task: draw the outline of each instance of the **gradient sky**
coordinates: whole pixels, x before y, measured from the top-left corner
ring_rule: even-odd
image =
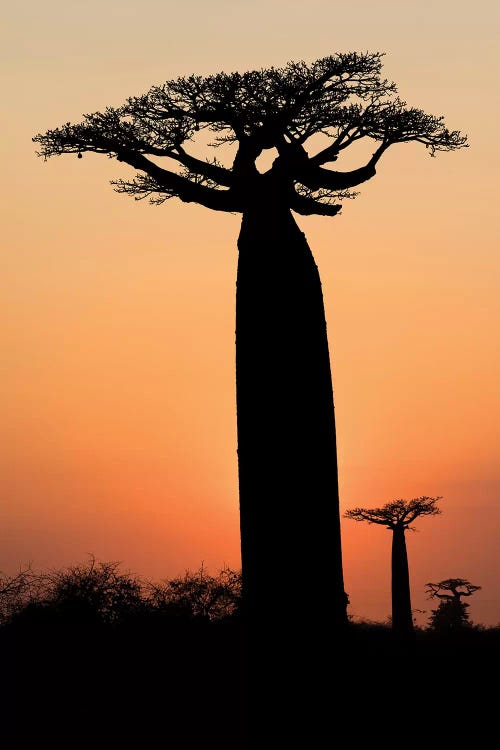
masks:
[[[301,59],[309,62],[339,51],[385,51],[384,76],[394,80],[407,103],[444,117],[448,127],[468,134],[470,148],[432,158],[419,144],[394,145],[380,162],[378,173],[335,218],[299,217],[321,272],[329,334],[336,405],[342,511],[355,506],[374,507],[398,498],[442,495],[442,516],[422,520],[408,539],[412,600],[422,624],[434,605],[425,598],[425,582],[460,576],[483,588],[470,601],[471,620],[488,626],[500,623],[500,346],[500,272],[498,216],[500,90],[499,5],[492,0],[428,2],[234,1],[198,2],[29,0],[4,7],[0,44],[2,85],[1,277],[0,570],[10,574],[30,561],[38,570],[81,562],[92,554],[156,581],[204,565],[211,570],[240,566],[235,408],[234,309],[239,218],[171,200],[159,208],[114,193],[108,181],[132,171],[99,155],[37,159],[31,136],[147,91],[150,86],[180,75],[243,71]],[[383,621],[390,613],[390,533],[383,528],[342,520],[345,583],[352,616]]]

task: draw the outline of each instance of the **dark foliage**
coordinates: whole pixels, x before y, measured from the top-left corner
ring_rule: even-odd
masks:
[[[0,608],[3,624],[25,629],[36,627],[69,626],[95,626],[108,627],[128,626],[147,621],[178,621],[199,620],[218,621],[238,614],[241,596],[241,573],[223,567],[217,575],[210,575],[202,565],[196,572],[186,571],[184,576],[157,582],[141,579],[129,572],[120,570],[120,563],[98,561],[92,556],[88,563],[74,565],[64,569],[37,573],[29,567],[10,577],[1,577]]]
[[[456,600],[451,599],[446,601],[441,601],[436,609],[432,611],[429,621],[429,628],[437,632],[453,632],[471,626],[470,617],[468,612],[469,604]]]
[[[460,632],[465,628],[470,628],[472,625],[468,611],[469,604],[462,601],[462,597],[468,597],[482,588],[472,584],[466,579],[460,578],[452,578],[443,580],[438,583],[426,583],[428,598],[438,598],[440,601],[437,609],[433,610],[429,622],[429,630],[440,633],[453,633]]]
[[[239,591],[239,574],[226,569],[211,577],[205,569],[154,585],[121,571],[116,563],[91,561],[46,575],[44,597],[17,608],[0,629],[0,652],[3,668],[3,706],[8,719],[2,732],[6,748],[20,750],[41,746],[98,750],[159,747],[197,750],[201,746],[216,750],[249,750],[256,747],[323,746],[319,730],[324,724],[344,726],[353,744],[387,742],[387,725],[380,717],[412,714],[412,737],[417,738],[439,730],[442,715],[460,705],[472,712],[482,710],[482,721],[475,726],[475,746],[480,746],[482,733],[488,730],[488,708],[492,700],[487,677],[500,666],[500,628],[471,627],[455,635],[417,628],[413,644],[395,642],[390,624],[352,621],[345,632],[332,634],[336,673],[325,675],[321,660],[308,662],[297,650],[284,622],[279,638],[284,662],[269,648],[270,659],[257,687],[259,694],[271,698],[271,717],[279,717],[274,724],[267,716],[265,727],[259,721],[260,712],[267,711],[264,702],[248,715],[245,662],[246,626],[234,607]],[[209,591],[221,589],[231,602],[229,611],[213,610]],[[279,694],[274,687],[277,667],[288,677],[279,683]],[[256,744],[252,730],[254,725],[266,731]],[[329,613],[313,610],[310,618],[324,618]],[[314,643],[307,643],[306,653],[315,654]],[[428,709],[438,699],[438,713]],[[456,729],[451,725],[446,732],[450,738]],[[467,726],[456,740],[467,737]]]

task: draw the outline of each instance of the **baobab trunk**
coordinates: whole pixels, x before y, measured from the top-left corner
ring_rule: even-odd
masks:
[[[413,637],[414,633],[412,613],[408,561],[405,534],[405,529],[403,525],[397,525],[393,528],[392,549],[392,627],[395,635],[404,639]]]
[[[238,242],[239,254],[236,301],[236,347],[238,458],[244,615],[249,626],[246,656],[245,747],[256,748],[265,736],[277,746],[291,743],[290,732],[310,732],[313,725],[326,734],[323,719],[330,721],[330,711],[320,712],[324,680],[332,677],[336,662],[332,653],[332,631],[347,624],[342,564],[335,424],[330,363],[321,282],[312,254],[289,209],[261,195],[262,204],[244,213]]]
[[[347,622],[342,563],[335,421],[330,362],[322,292],[318,270],[306,240],[287,207],[262,196],[259,204],[244,213],[238,243],[239,254],[236,302],[236,358],[238,453],[243,590],[245,614],[253,623],[317,625],[330,612],[328,627],[342,626]]]

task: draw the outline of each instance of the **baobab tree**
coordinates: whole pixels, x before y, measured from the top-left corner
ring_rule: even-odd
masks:
[[[436,506],[441,497],[431,497],[424,496],[407,501],[400,499],[387,503],[381,507],[369,509],[361,508],[355,508],[348,510],[344,514],[346,518],[384,526],[392,532],[391,581],[392,609],[392,628],[395,636],[405,638],[412,637],[414,632],[413,624],[408,559],[405,532],[409,530],[414,530],[411,524],[418,518],[422,516],[434,516],[443,512]]]
[[[471,625],[468,612],[469,604],[462,601],[462,597],[469,597],[482,587],[470,583],[467,579],[459,578],[449,578],[436,583],[427,583],[426,588],[429,599],[436,598],[440,600],[438,607],[432,613],[429,624],[429,630],[444,632],[455,632]]]
[[[174,197],[215,210],[241,214],[236,299],[236,387],[238,468],[244,613],[253,621],[276,621],[291,614],[297,590],[315,587],[309,594],[313,600],[329,588],[333,624],[347,624],[343,576],[335,424],[330,360],[321,283],[316,263],[294,215],[337,216],[343,200],[355,196],[351,189],[372,178],[381,159],[390,146],[415,141],[426,147],[431,155],[466,147],[466,137],[445,127],[443,119],[409,106],[398,97],[395,84],[381,77],[382,53],[339,53],[308,64],[300,62],[250,72],[182,77],[151,88],[146,94],[129,98],[123,106],[85,115],[81,124],[67,124],[34,137],[43,159],[64,154],[103,153],[139,171],[133,178],[113,181],[115,191],[160,204]],[[329,168],[353,145],[362,142],[375,149],[357,168],[344,171]],[[224,160],[197,157],[190,146],[207,133]],[[282,570],[284,563],[295,575],[282,578],[278,594],[270,571]],[[273,156],[271,165],[263,169],[258,157],[267,152]]]

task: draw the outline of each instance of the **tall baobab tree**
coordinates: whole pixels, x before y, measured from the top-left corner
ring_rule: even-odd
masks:
[[[462,601],[462,597],[469,597],[482,587],[471,584],[467,579],[459,578],[449,578],[436,583],[427,583],[426,588],[429,599],[436,598],[440,600],[437,609],[432,611],[429,626],[431,630],[442,632],[454,632],[470,625],[469,615],[467,611],[469,604]]]
[[[365,521],[371,524],[383,525],[392,532],[391,581],[392,609],[392,627],[395,635],[404,638],[411,637],[414,633],[412,613],[408,559],[405,534],[406,530],[413,530],[412,523],[421,516],[434,516],[443,512],[436,506],[441,497],[431,497],[423,496],[408,501],[400,499],[388,503],[381,507],[369,509],[355,508],[345,511],[345,517],[357,521]]]
[[[136,177],[114,181],[115,191],[160,204],[173,197],[218,211],[241,213],[236,301],[236,389],[239,491],[244,612],[253,621],[277,621],[292,611],[297,589],[316,588],[308,594],[315,599],[329,587],[333,624],[344,625],[347,619],[343,577],[335,427],[330,360],[321,284],[318,270],[305,237],[296,222],[295,215],[336,216],[343,200],[354,196],[351,189],[374,177],[378,164],[390,146],[417,141],[432,155],[466,147],[466,137],[445,127],[443,119],[409,106],[398,97],[395,85],[381,76],[381,53],[339,53],[311,63],[291,62],[284,67],[218,75],[182,77],[151,88],[146,94],[129,98],[123,106],[86,115],[80,124],[69,124],[33,137],[43,158],[64,154],[103,153],[138,171]],[[358,168],[344,171],[329,168],[349,147],[362,141],[375,149]],[[204,135],[202,131],[212,133],[213,145],[226,160],[200,158],[185,147]],[[272,573],[285,565],[294,568],[294,576],[283,577],[277,594]],[[275,156],[270,167],[261,169],[257,160],[265,151]],[[313,579],[308,572],[313,569],[319,572]]]

